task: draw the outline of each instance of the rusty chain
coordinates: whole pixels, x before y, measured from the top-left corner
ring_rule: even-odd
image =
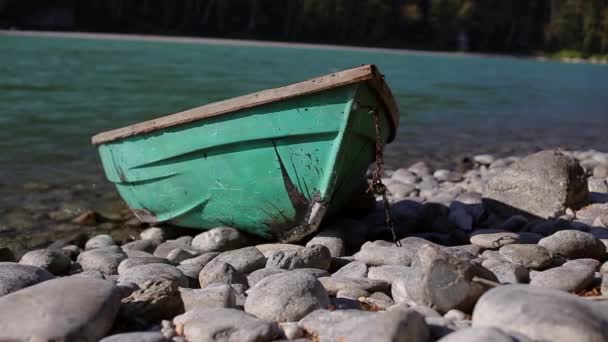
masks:
[[[375,168],[372,174],[372,182],[366,192],[374,192],[374,193],[382,196],[383,202],[386,226],[391,230],[393,241],[399,248],[401,244],[397,237],[390,211],[390,204],[388,200],[386,187],[381,180],[383,172],[384,163],[383,156],[383,144],[380,126],[379,112],[375,108],[369,109],[369,114],[373,117],[375,128]]]

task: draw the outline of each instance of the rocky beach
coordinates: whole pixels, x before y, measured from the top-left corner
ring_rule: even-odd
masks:
[[[23,190],[48,195],[33,208],[27,202],[22,210],[5,213],[0,254],[0,340],[31,341],[281,341],[607,341],[608,335],[608,152],[546,150],[525,156],[496,157],[486,154],[463,159],[454,169],[433,169],[423,161],[385,172],[383,182],[387,185],[397,241],[384,223],[384,209],[380,200],[367,212],[348,213],[325,221],[318,233],[295,245],[262,241],[228,226],[202,231],[161,226],[145,227],[134,219],[115,195],[90,195],[86,188],[71,191],[72,204],[48,204],[64,190],[31,183]],[[16,225],[32,221],[54,222],[52,234],[29,239]],[[79,202],[78,193],[89,194],[89,207]]]

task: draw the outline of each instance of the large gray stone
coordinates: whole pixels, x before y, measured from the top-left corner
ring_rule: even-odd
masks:
[[[413,310],[375,313],[356,310],[341,310],[337,311],[317,310],[304,317],[298,324],[310,335],[317,337],[319,342],[332,342],[336,341],[363,342],[375,341],[380,342],[407,342],[411,341],[422,342],[428,341],[430,337],[429,331],[422,315]]]
[[[215,259],[207,264],[201,271],[199,274],[199,279],[200,287],[203,288],[212,283],[225,283],[233,285],[240,285],[245,291],[248,287],[248,283],[247,278],[230,264]]]
[[[549,267],[553,262],[553,258],[549,251],[542,247],[536,245],[522,244],[512,244],[501,247],[499,250],[499,254],[501,258],[508,262],[524,266],[524,267],[532,269],[543,269]]]
[[[586,176],[585,172],[575,159],[566,156],[556,150],[546,150],[528,156],[514,163],[502,172],[496,175],[489,180],[483,190],[484,205],[493,212],[500,216],[507,217],[518,214],[543,218],[556,217],[564,214],[567,208],[578,209],[587,202],[589,195]]]
[[[82,267],[83,271],[98,271],[104,274],[113,275],[118,273],[118,266],[123,260],[127,259],[127,255],[117,246],[111,246],[107,247],[100,247],[84,251],[78,256],[77,261]]]
[[[20,264],[39,267],[45,269],[55,275],[63,275],[69,272],[71,264],[71,259],[61,252],[62,251],[47,249],[39,249],[25,253],[19,261]]]
[[[475,302],[488,288],[484,283],[478,282],[474,278],[481,278],[493,281],[498,279],[488,270],[478,265],[458,259],[432,245],[425,245],[420,248],[412,263],[412,273],[405,280],[407,294],[414,303],[431,307],[441,313],[445,313],[451,309],[458,309],[465,312],[470,312]]]
[[[329,294],[334,295],[339,291],[344,290],[351,290],[355,289],[362,290],[372,293],[373,292],[386,292],[389,290],[390,284],[384,281],[364,278],[351,278],[329,277],[322,277],[318,279]]]
[[[246,246],[251,241],[245,234],[234,228],[230,227],[217,227],[195,236],[191,243],[192,247],[202,253],[213,252],[222,252],[241,248]]]
[[[215,260],[227,263],[233,266],[237,270],[242,273],[247,274],[264,267],[266,263],[266,259],[262,253],[255,247],[246,247],[238,249],[224,252],[213,259]]]
[[[187,287],[189,284],[188,278],[180,271],[175,267],[171,265],[160,263],[154,263],[150,264],[147,264],[136,266],[126,269],[124,273],[120,275],[117,281],[120,284],[134,283],[141,287],[142,287],[145,282],[150,281],[155,281],[164,280],[172,282],[178,285],[176,286]]]
[[[121,294],[117,287],[110,281],[81,277],[66,277],[47,281],[13,293],[0,298],[0,341],[89,341],[94,342],[105,336],[112,326],[120,305]]]
[[[331,261],[331,254],[328,248],[323,245],[313,245],[313,246],[297,250],[276,251],[269,256],[265,266],[268,268],[280,268],[288,270],[291,270],[299,268],[314,268],[324,270],[329,269]]]
[[[202,289],[194,289],[180,288],[179,291],[186,311],[203,308],[233,308],[236,304],[236,294],[233,288],[229,284],[215,283],[208,286]]]
[[[236,309],[222,308],[214,308],[210,309],[197,309],[189,311],[182,315],[175,317],[173,321],[179,331],[183,332],[183,336],[190,342],[204,342],[223,341],[261,342],[272,341],[281,334],[281,330],[276,322],[270,322],[259,319],[252,315]]]
[[[250,288],[254,287],[257,283],[263,279],[267,278],[269,276],[280,273],[287,272],[287,270],[276,268],[262,268],[264,269],[260,269],[253,272],[247,276],[248,283]]]
[[[576,230],[563,230],[557,232],[550,236],[544,238],[539,241],[538,245],[543,247],[555,254],[557,254],[569,259],[590,258],[598,260],[603,260],[607,257],[606,247],[601,241],[589,233]]]
[[[178,282],[167,279],[159,278],[155,280],[147,280],[128,296],[122,299],[119,315],[118,322],[127,326],[139,326],[143,327],[158,321],[165,319],[170,319],[184,312],[184,305],[180,295]]]
[[[516,333],[520,333],[534,340],[561,342],[580,341],[599,342],[608,340],[608,322],[606,314],[606,307],[602,308],[601,304],[592,302],[562,291],[523,285],[506,285],[492,289],[480,298],[473,313],[472,322],[473,328],[486,327],[493,327]]]
[[[106,337],[98,342],[167,342],[169,341],[162,333],[158,332],[132,332],[126,333],[117,334]]]
[[[387,245],[376,242],[366,242],[361,248],[361,250],[354,255],[355,260],[363,262],[370,266],[395,265],[409,266],[411,262],[412,252],[406,248],[392,245]]]
[[[245,311],[262,319],[282,322],[295,321],[300,319],[310,312],[318,309],[327,308],[330,303],[328,294],[322,285],[314,276],[301,272],[284,272],[267,277],[256,284],[250,291],[244,306]]]
[[[0,262],[0,296],[4,295],[50,279],[55,278],[52,274],[44,269],[38,267],[10,262]]]
[[[372,267],[369,269],[367,277],[370,279],[381,280],[391,284],[397,279],[407,277],[411,272],[411,268],[407,266],[393,265],[386,265],[384,266]]]
[[[561,266],[553,268],[537,273],[530,282],[530,285],[540,287],[556,289],[571,292],[576,292],[585,289],[590,285],[594,278],[594,270],[587,267]]]

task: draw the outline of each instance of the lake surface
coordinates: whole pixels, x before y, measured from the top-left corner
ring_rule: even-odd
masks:
[[[608,149],[608,67],[596,65],[577,65],[511,58],[395,52],[255,46],[242,46],[192,43],[0,36],[0,204],[18,205],[23,199],[19,195],[24,183],[35,182],[58,184],[94,184],[105,187],[97,154],[89,142],[93,134],[223,99],[272,87],[276,87],[363,64],[376,63],[388,80],[403,115],[396,141],[387,149],[388,166],[403,166],[424,158],[435,165],[450,165],[464,156],[485,152],[498,154],[523,153],[547,147]]]

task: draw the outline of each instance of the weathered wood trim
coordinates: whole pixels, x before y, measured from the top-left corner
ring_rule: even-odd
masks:
[[[366,65],[359,67],[335,73],[279,88],[266,90],[206,105],[170,115],[94,135],[91,142],[96,145],[132,136],[147,133],[166,128],[189,123],[206,118],[212,117],[270,103],[284,100],[299,96],[310,94],[363,81],[367,81],[380,97],[391,117],[392,129],[389,141],[393,139],[399,123],[399,113],[393,97],[382,76],[374,65]]]

